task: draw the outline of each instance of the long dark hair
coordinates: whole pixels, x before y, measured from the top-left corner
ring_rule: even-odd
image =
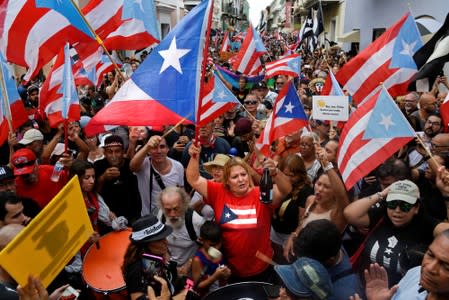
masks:
[[[69,170],[70,179],[71,178],[76,175],[77,175],[80,181],[85,174],[87,169],[94,169],[94,168],[93,164],[87,161],[75,159],[72,164]],[[95,192],[97,181],[97,180],[95,180],[94,190]]]
[[[278,168],[282,171],[288,168],[289,171],[295,175],[294,180],[292,184],[292,200],[294,201],[297,199],[298,195],[305,185],[311,186],[311,182],[307,174],[306,168],[302,158],[295,154],[289,154],[281,159],[279,162]]]
[[[126,274],[126,268],[140,259],[141,255],[145,252],[145,244],[141,244],[133,243],[131,242],[128,247],[125,253],[123,265],[121,267],[122,273],[124,277]]]

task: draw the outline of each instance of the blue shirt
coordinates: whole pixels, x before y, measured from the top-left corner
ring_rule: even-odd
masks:
[[[391,300],[425,300],[428,295],[427,291],[423,291],[420,293],[417,291],[421,288],[419,284],[420,280],[421,266],[419,266],[409,270],[405,275],[399,282],[399,288]]]

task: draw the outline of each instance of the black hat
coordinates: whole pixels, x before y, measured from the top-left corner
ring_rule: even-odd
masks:
[[[262,81],[261,81],[256,84],[256,88],[267,88],[267,86],[266,82]]]
[[[11,179],[15,178],[14,177],[13,171],[8,166],[4,165],[0,165],[0,182],[4,180]]]
[[[158,220],[156,216],[152,215],[148,215],[143,217],[142,217],[135,221],[132,225],[132,233],[130,236],[130,240],[134,243],[144,243],[161,240],[165,238],[172,233],[172,228],[164,224]]]

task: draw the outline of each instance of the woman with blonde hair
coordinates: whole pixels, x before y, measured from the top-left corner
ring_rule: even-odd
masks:
[[[258,281],[267,282],[275,276],[273,270],[268,263],[257,258],[256,253],[260,253],[270,258],[274,255],[270,240],[271,217],[274,210],[291,190],[291,185],[286,175],[277,169],[273,160],[267,158],[264,162],[264,167],[268,168],[274,181],[272,203],[271,205],[261,204],[260,199],[260,192],[259,187],[255,187],[248,172],[250,168],[241,158],[235,157],[229,160],[224,167],[223,182],[215,182],[200,176],[199,169],[199,158],[200,148],[192,144],[189,149],[190,159],[186,172],[186,176],[190,185],[204,197],[206,203],[214,209],[216,221],[223,231],[223,249],[228,260],[228,264],[232,272],[231,282]]]

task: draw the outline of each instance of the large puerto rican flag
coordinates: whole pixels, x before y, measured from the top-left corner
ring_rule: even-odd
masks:
[[[416,136],[416,134],[391,97],[385,88],[383,88],[370,99],[358,107],[358,108],[350,117],[344,128],[340,137],[338,157],[337,159],[340,172],[345,185],[348,190],[358,181],[386,160],[392,155]]]
[[[396,23],[371,44],[348,62],[343,67],[335,76],[338,81],[352,96],[355,103],[360,103],[372,97],[380,88],[381,82],[385,88],[387,88],[390,94],[394,96],[405,94],[408,86],[412,78],[417,71],[416,65],[413,59],[413,55],[422,45],[419,33],[415,22],[413,18],[410,14],[406,14]]]
[[[130,125],[159,126],[176,123],[185,118],[192,122],[196,122],[200,91],[203,60],[207,54],[206,43],[206,31],[210,24],[213,1],[203,1],[188,13],[166,37],[151,53],[139,67],[117,92],[113,99],[91,119],[86,128],[86,132],[89,136],[89,128],[100,124],[109,125]]]

